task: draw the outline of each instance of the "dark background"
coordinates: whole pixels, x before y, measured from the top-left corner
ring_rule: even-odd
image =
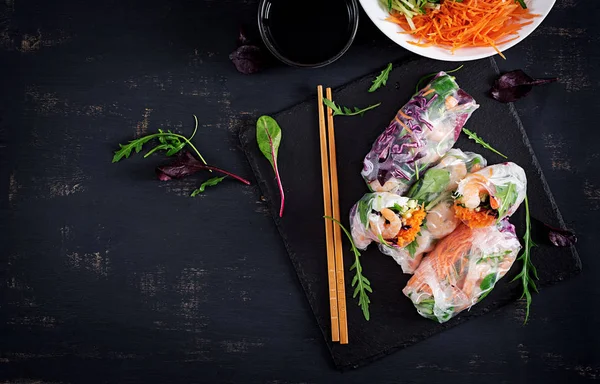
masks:
[[[593,64],[600,60],[600,5],[593,1],[559,0],[540,29],[497,61],[502,71],[521,68],[535,77],[559,77],[561,82],[537,89],[516,105],[566,223],[578,233],[583,274],[534,296],[530,322],[523,327],[524,309],[522,302],[466,323],[354,372],[336,372],[258,187],[227,182],[194,199],[186,197],[199,183],[199,177],[165,184],[155,180],[153,167],[162,161],[158,155],[144,160],[139,155],[120,164],[109,164],[117,144],[162,127],[190,133],[195,113],[202,122],[194,143],[211,162],[251,178],[251,171],[239,147],[237,129],[262,114],[271,114],[313,96],[315,83],[336,87],[409,55],[379,32],[362,12],[356,43],[342,59],[323,69],[303,70],[279,66],[249,77],[238,73],[228,59],[241,23],[255,24],[256,1],[85,1],[1,0],[0,11],[0,240],[0,383],[255,382],[267,383],[366,382],[559,382],[600,379],[599,287],[594,274],[599,265],[594,241],[599,232],[596,219],[600,206],[599,140],[598,119],[600,75]]]

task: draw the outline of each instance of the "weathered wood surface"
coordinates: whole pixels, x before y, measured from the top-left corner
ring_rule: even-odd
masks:
[[[361,369],[341,374],[331,368],[330,358],[257,187],[226,183],[193,200],[187,196],[200,179],[162,184],[154,179],[153,167],[161,158],[142,159],[138,156],[118,165],[109,164],[116,144],[161,127],[191,132],[194,113],[202,121],[196,141],[204,155],[216,164],[249,177],[251,172],[238,145],[236,132],[243,121],[283,109],[313,94],[312,83],[338,86],[408,54],[378,32],[363,13],[356,43],[338,63],[311,71],[280,67],[248,77],[237,73],[227,57],[235,48],[239,23],[255,21],[256,1],[79,1],[3,0],[0,4],[0,318],[0,383],[215,382],[305,383],[328,382],[443,382],[488,381],[499,382],[576,381],[600,378],[600,338],[597,328],[599,288],[596,277],[600,262],[596,256],[597,216],[600,206],[600,134],[596,127],[600,76],[594,64],[600,59],[600,27],[596,20],[600,5],[590,1],[560,0],[541,27],[523,43],[508,51],[500,70],[520,68],[536,77],[559,76],[560,83],[537,89],[516,105],[566,223],[577,231],[584,271],[580,276],[535,295],[530,324],[521,326],[525,310],[521,304],[470,322]]]

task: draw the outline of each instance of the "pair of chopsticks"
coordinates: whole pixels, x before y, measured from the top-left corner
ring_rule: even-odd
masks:
[[[343,257],[341,230],[339,226],[329,219],[324,219],[325,223],[327,258],[331,324],[332,332],[332,341],[342,344],[348,344],[348,334],[345,291]],[[325,216],[332,217],[340,222],[337,169],[333,112],[331,108],[327,107],[327,128],[326,130],[325,107],[323,103],[323,88],[320,84],[317,88],[320,136],[320,145],[323,189],[324,211]],[[332,100],[331,88],[326,88],[326,98]]]

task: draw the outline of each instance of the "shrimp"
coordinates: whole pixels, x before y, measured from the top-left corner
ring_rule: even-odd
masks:
[[[466,184],[463,190],[462,195],[461,202],[466,208],[473,209],[477,208],[481,204],[481,200],[484,194],[490,195],[490,204],[492,208],[497,209],[499,205],[497,201],[491,195],[486,185],[489,183],[488,179],[483,176],[479,174],[472,174],[467,180]]]
[[[394,238],[402,228],[402,220],[393,211],[388,208],[383,208],[380,212],[382,216],[380,223],[383,222],[383,223],[377,226],[377,230],[380,231],[382,238],[387,239]]]
[[[381,192],[394,191],[398,189],[400,185],[400,183],[397,179],[393,178],[392,178],[384,182],[383,187],[377,179],[373,180],[370,184],[371,189],[375,192]]]
[[[447,201],[439,204],[429,211],[427,215],[427,228],[428,230],[434,238],[441,239],[454,231],[460,221],[455,216],[453,205]]]
[[[454,191],[456,188],[460,180],[464,179],[467,174],[467,168],[465,162],[460,162],[446,169],[450,172],[450,179],[446,191]]]

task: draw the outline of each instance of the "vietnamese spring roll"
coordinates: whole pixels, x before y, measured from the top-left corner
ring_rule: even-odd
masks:
[[[406,192],[419,175],[436,162],[452,147],[458,138],[463,126],[473,112],[479,107],[473,98],[458,86],[453,77],[440,71],[428,84],[414,95],[399,111],[388,127],[376,140],[363,162],[363,169],[361,173],[372,192],[393,192],[399,194]]]
[[[416,200],[425,207],[426,213],[425,223],[413,242],[404,247],[395,246],[391,247],[384,247],[380,250],[385,254],[393,257],[402,268],[404,273],[412,274],[420,263],[424,253],[429,252],[437,240],[441,239],[451,233],[461,221],[454,215],[452,192],[457,189],[458,182],[464,178],[468,173],[476,171],[486,166],[487,162],[481,155],[470,152],[464,152],[459,149],[451,149],[440,161],[436,166],[427,170],[423,176],[407,193],[407,197]]]
[[[524,170],[515,163],[509,162],[489,166],[467,176],[459,183],[455,195],[454,209],[457,217],[464,223],[473,229],[492,225],[503,219],[511,216],[518,208],[525,198],[527,186],[527,180]]]
[[[424,208],[416,200],[386,192],[365,194],[353,207],[350,212],[351,234],[356,246],[360,249],[366,249],[369,244],[374,241],[379,244],[379,249],[398,247],[403,247],[412,242],[420,230],[426,214]]]
[[[473,229],[463,224],[437,244],[432,252],[426,256],[405,287],[402,291],[413,303],[421,316],[443,323],[464,310],[469,309],[489,294],[497,282],[503,277],[513,264],[521,247],[513,226],[506,219],[496,225]]]

